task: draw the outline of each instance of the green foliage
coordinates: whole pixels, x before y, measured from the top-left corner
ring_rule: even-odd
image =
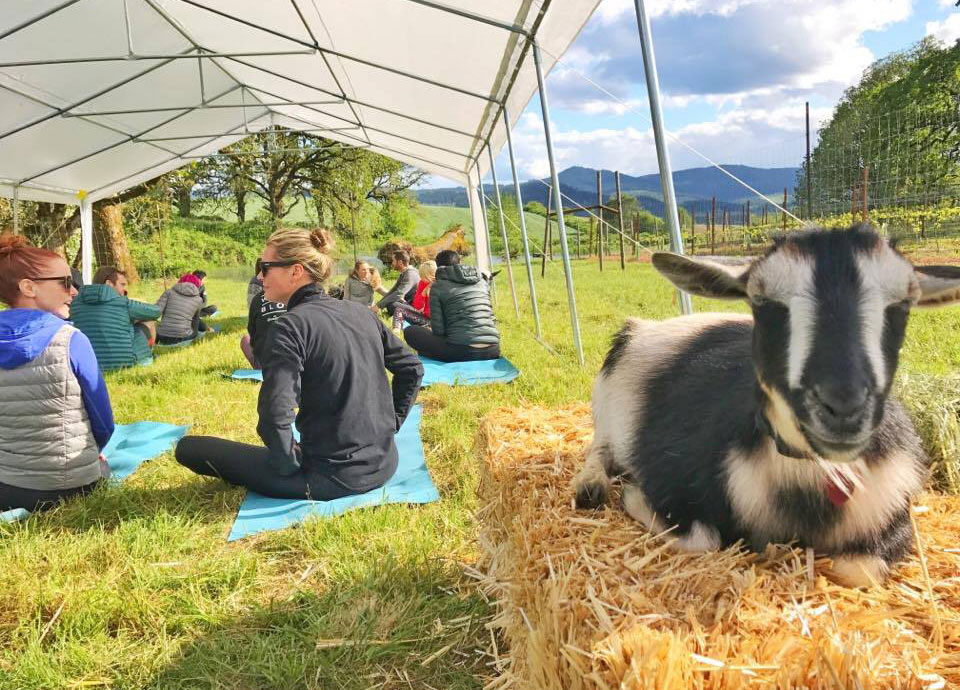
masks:
[[[374,233],[374,240],[385,240],[390,237],[408,239],[412,237],[416,224],[417,217],[415,212],[417,203],[414,197],[407,195],[395,195],[380,205],[380,225]]]
[[[131,254],[142,278],[148,278],[165,276],[175,277],[201,266],[252,266],[263,246],[263,241],[240,242],[227,236],[219,236],[176,225],[167,228],[148,239],[130,243]]]
[[[859,84],[847,90],[827,124],[819,131],[819,141],[811,156],[812,201],[816,215],[841,213],[850,209],[851,196],[859,193],[863,171],[867,171],[869,199],[881,204],[923,205],[953,195],[960,180],[960,129],[957,125],[956,105],[960,96],[960,43],[947,48],[929,36],[911,48],[877,61],[865,72]],[[806,162],[798,173],[795,195],[800,207],[806,210]]]
[[[546,209],[545,205],[537,201],[529,201],[524,206],[524,210],[528,212],[536,214],[542,216],[546,217]]]

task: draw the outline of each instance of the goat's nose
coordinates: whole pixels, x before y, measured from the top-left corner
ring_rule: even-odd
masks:
[[[812,397],[826,420],[838,423],[847,423],[856,422],[862,419],[866,409],[869,393],[868,388],[864,386],[850,385],[828,385],[815,385],[812,389]]]

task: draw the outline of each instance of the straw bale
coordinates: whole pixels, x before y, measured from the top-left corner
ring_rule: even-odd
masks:
[[[498,410],[483,420],[479,443],[483,458],[478,519],[485,558],[476,575],[498,611],[491,625],[502,634],[499,646],[494,641],[495,668],[501,673],[487,688],[668,690],[694,688],[889,688],[928,689],[960,685],[960,498],[925,494],[913,509],[923,549],[897,570],[885,585],[866,591],[843,588],[827,578],[830,562],[798,548],[771,547],[762,555],[733,548],[710,554],[679,553],[670,549],[670,534],[651,535],[615,507],[588,514],[574,509],[571,482],[582,463],[592,431],[589,406],[581,405],[557,410],[535,408]]]

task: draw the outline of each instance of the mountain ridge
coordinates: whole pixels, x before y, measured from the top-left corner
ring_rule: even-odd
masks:
[[[673,171],[674,185],[680,205],[685,206],[709,204],[716,195],[718,210],[739,208],[748,199],[753,199],[755,204],[761,204],[754,194],[716,167],[710,166]],[[791,199],[798,169],[793,167],[767,168],[730,164],[722,167],[762,193],[781,202],[784,188]],[[574,204],[589,206],[596,203],[596,169],[580,166],[572,166],[559,173],[565,208]],[[663,215],[663,205],[659,174],[632,176],[621,173],[622,193],[637,197],[641,207],[657,215]],[[416,190],[418,201],[428,205],[448,205],[464,207],[468,205],[464,186]],[[521,182],[521,192],[524,202],[537,201],[546,205],[549,186],[546,179]],[[602,195],[606,199],[615,193],[615,172],[608,170],[601,170]],[[502,194],[513,194],[513,183],[500,185]],[[484,189],[488,196],[493,197],[493,185],[485,184]]]

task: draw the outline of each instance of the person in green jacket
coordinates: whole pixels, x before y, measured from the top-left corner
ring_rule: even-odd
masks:
[[[90,341],[101,367],[105,370],[148,364],[152,361],[152,346],[155,340],[155,321],[162,315],[162,310],[154,305],[129,299],[126,294],[128,282],[126,275],[116,267],[106,266],[100,268],[95,275],[93,283],[81,287],[70,308],[70,320]]]
[[[475,266],[460,265],[460,255],[452,250],[444,250],[436,256],[436,279],[431,289],[429,299],[430,327],[410,325],[402,332],[408,345],[422,355],[435,360],[449,362],[496,359],[500,357],[500,335],[495,323],[488,285]]]

